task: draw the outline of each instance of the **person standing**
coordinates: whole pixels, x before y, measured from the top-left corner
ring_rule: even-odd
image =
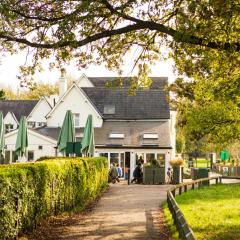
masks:
[[[171,168],[169,166],[167,173],[166,183],[169,184],[173,183],[172,182],[172,176],[173,178],[172,174],[173,175]]]
[[[119,164],[117,164],[117,170],[119,179],[120,178],[123,176],[123,172],[121,166],[120,168]]]
[[[114,184],[117,180],[119,183],[118,172],[118,171],[115,165],[115,163],[113,163],[112,167],[110,168],[109,175],[110,179]]]

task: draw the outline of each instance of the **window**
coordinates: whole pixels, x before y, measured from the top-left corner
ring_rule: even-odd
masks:
[[[144,161],[144,153],[136,153],[136,164],[135,162],[136,166],[139,162],[140,160],[141,162]]]
[[[27,157],[28,161],[33,161],[34,159],[34,151],[28,151],[28,153]]]
[[[115,105],[105,105],[104,108],[104,114],[115,114]]]
[[[36,122],[30,121],[29,120],[28,125],[30,128],[35,128],[36,126]]]
[[[14,126],[13,124],[5,124],[5,133],[7,133],[13,130]]]
[[[157,160],[162,168],[163,167],[165,166],[165,154],[159,154],[158,152],[157,156]]]
[[[147,153],[146,156],[146,161],[149,162],[153,161],[155,158],[155,154],[153,153]]]
[[[100,153],[99,155],[100,157],[104,157],[108,159],[108,153]]]
[[[14,152],[16,151],[12,151],[12,162],[15,163],[18,159],[18,157],[16,153]]]
[[[119,153],[110,153],[110,164],[114,164],[112,163],[118,164],[119,162]]]
[[[109,136],[109,138],[119,139],[123,139],[124,138],[124,134],[120,133],[110,133]]]
[[[39,145],[38,148],[40,150],[44,149],[43,148],[43,146]]]
[[[73,114],[74,122],[75,127],[80,127],[80,114],[79,113],[75,113]]]
[[[158,139],[158,134],[156,133],[145,133],[144,135],[143,133],[143,138],[146,139]]]
[[[81,142],[83,137],[83,133],[78,133],[80,134],[76,135],[76,142]]]
[[[47,124],[44,122],[38,122],[37,126],[38,124],[38,128],[39,127],[45,126]]]
[[[10,151],[5,151],[5,158],[4,163],[6,164],[10,163],[10,159],[11,153]]]
[[[81,142],[82,141],[82,137],[76,137],[76,142]]]

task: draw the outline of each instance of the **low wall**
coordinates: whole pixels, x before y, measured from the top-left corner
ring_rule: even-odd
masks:
[[[21,232],[30,231],[35,228],[39,221],[52,215],[56,215],[63,212],[81,209],[89,202],[97,197],[101,191],[107,186],[108,174],[108,164],[105,158],[58,158],[32,163],[23,163],[8,165],[2,165],[0,168],[0,239],[13,239]]]

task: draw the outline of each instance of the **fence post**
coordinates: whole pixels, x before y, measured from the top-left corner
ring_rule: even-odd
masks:
[[[181,195],[182,191],[182,186],[180,186],[179,189],[179,195]]]
[[[175,196],[175,187],[172,191],[172,194],[174,198]]]
[[[192,189],[196,188],[195,187],[195,183],[192,183]]]
[[[216,180],[216,186],[218,183],[218,177],[214,180]]]
[[[187,192],[187,185],[184,185],[184,192]]]

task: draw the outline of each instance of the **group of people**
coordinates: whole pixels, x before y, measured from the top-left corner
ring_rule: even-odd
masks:
[[[123,171],[121,167],[120,168],[119,164],[112,163],[109,170],[109,182],[116,183],[116,182],[120,182],[120,179],[123,175]],[[133,172],[133,177],[131,181],[131,183],[136,183],[140,184],[143,183],[143,166],[144,162],[143,159],[140,158]],[[173,175],[172,169],[169,166],[167,173],[166,179],[166,183],[168,184],[172,183]]]
[[[108,181],[114,183],[117,181],[118,182],[120,182],[120,179],[123,175],[122,168],[118,165],[120,164],[116,164],[114,163],[110,166],[109,173],[109,177]]]

